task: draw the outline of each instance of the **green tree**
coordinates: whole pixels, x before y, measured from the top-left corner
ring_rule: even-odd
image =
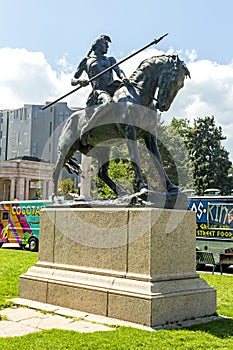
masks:
[[[158,118],[157,137],[159,150],[161,154],[162,162],[165,170],[171,181],[176,184],[181,188],[189,188],[192,182],[192,178],[190,168],[190,163],[187,149],[183,138],[179,132],[181,128],[176,125],[176,123],[180,125],[178,121],[166,126],[159,114]],[[135,176],[126,145],[112,147],[111,160],[109,164],[109,175],[115,182],[119,184],[130,193],[137,191],[135,184]],[[153,190],[164,191],[157,169],[142,139],[138,143],[139,154],[140,156],[141,169],[144,180]],[[105,183],[96,176],[92,184],[92,195],[107,198],[112,198],[116,196]],[[97,170],[97,162],[95,162],[93,168]]]
[[[229,194],[232,187],[232,177],[229,177],[230,172],[232,167],[232,163],[229,159],[229,154],[221,142],[227,138],[222,135],[222,128],[215,125],[215,121],[213,116],[195,119],[193,127],[188,126],[185,142],[186,142],[193,168],[193,186],[199,194],[203,194],[205,189],[210,188],[217,188],[221,190],[222,194]]]
[[[59,192],[63,195],[67,195],[66,194],[74,192],[74,181],[70,178],[65,178],[61,180],[60,180],[58,184],[58,188]]]
[[[162,119],[160,114],[158,117],[157,134],[157,138],[158,146],[163,166],[171,182],[179,186],[182,189],[191,187],[192,179],[191,164],[189,160],[189,156],[187,148],[183,137],[180,132],[180,121],[174,122],[177,120],[172,121],[170,124],[166,125]],[[147,176],[146,181],[154,190],[160,190],[164,191],[164,188],[162,187],[161,180],[156,169],[156,167],[151,160],[147,149],[143,148],[143,141],[140,145],[140,152],[142,164],[142,168],[145,169],[144,172]]]
[[[126,145],[122,145],[120,146],[116,146],[112,147],[111,154],[111,158],[109,162],[109,176],[118,184],[129,193],[135,192],[135,176],[134,172],[133,167],[129,159],[128,151]],[[108,185],[101,180],[96,174],[92,180],[91,191],[93,197],[110,198],[115,198],[116,194],[110,189]],[[98,168],[97,161],[93,159],[93,167],[97,174]]]
[[[226,139],[222,133],[222,128],[215,125],[214,116],[195,119],[192,127],[187,119],[179,119],[173,118],[169,125],[166,125],[159,114],[158,119],[157,136],[159,149],[164,168],[171,181],[182,189],[193,188],[200,194],[203,194],[205,189],[210,188],[219,188],[223,194],[229,194],[233,188],[233,170],[231,161],[229,159],[229,154],[222,144],[222,141]],[[113,147],[109,167],[109,174],[113,179],[130,193],[136,191],[135,184],[135,177],[132,165],[129,160],[127,148],[125,145],[120,147]],[[155,190],[163,190],[158,173],[143,142],[138,142],[141,164],[141,168],[145,182]],[[106,198],[115,197],[115,195],[96,175],[95,180],[95,186],[92,186],[92,194]]]
[[[158,129],[158,143],[164,167],[171,181],[182,189],[188,189],[192,184],[192,165],[190,159],[185,136],[187,132],[188,127],[188,123],[186,119],[182,119],[178,120],[173,118],[169,125],[166,126],[159,118]]]

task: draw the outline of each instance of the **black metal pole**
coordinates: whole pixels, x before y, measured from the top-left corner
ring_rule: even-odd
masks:
[[[118,62],[107,68],[88,80],[88,83],[90,83],[94,80],[107,72],[117,66],[141,52],[151,46],[158,43],[159,42],[166,36],[169,34],[167,33],[157,39],[154,40],[142,48],[135,52],[124,58]],[[78,87],[74,89],[62,96],[58,98],[54,101],[50,103],[43,107],[42,106],[42,110],[43,110],[51,106],[59,101],[64,98],[75,92],[81,88],[82,88],[82,86],[78,86]]]

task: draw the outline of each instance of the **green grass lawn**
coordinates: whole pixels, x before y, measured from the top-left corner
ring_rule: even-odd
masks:
[[[218,314],[230,317],[223,319],[184,329],[178,330],[162,330],[150,332],[134,329],[127,327],[116,327],[113,332],[100,332],[85,334],[71,331],[55,330],[44,331],[20,337],[4,338],[0,338],[0,349],[9,350],[19,349],[26,350],[37,350],[92,349],[153,349],[157,350],[177,349],[192,350],[201,349],[216,349],[233,349],[233,276],[226,276],[218,274],[212,275],[202,274],[201,276],[212,286],[217,289],[217,302]],[[9,306],[8,298],[13,298],[18,296],[18,291],[19,275],[27,271],[30,266],[34,265],[37,260],[37,253],[33,253],[25,251],[0,249],[0,307],[4,308]]]
[[[19,275],[27,271],[29,267],[35,264],[38,259],[37,253],[33,253],[25,251],[17,250],[4,249],[0,249],[0,309],[4,308],[9,306],[10,304],[6,299],[10,298],[14,298],[18,296]]]

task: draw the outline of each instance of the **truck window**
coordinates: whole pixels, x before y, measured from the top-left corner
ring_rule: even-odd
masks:
[[[9,212],[8,211],[4,211],[2,214],[2,220],[8,220],[9,214]]]

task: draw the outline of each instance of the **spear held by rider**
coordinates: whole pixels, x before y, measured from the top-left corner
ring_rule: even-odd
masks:
[[[85,83],[85,87],[87,85],[109,71],[112,70],[121,64],[139,53],[153,45],[156,44],[161,41],[164,37],[168,35],[168,33],[165,34],[157,39],[155,39],[151,42],[135,52],[124,58],[118,62],[114,63],[114,64],[88,79],[86,85]],[[54,101],[45,105],[42,109],[44,110],[49,107],[66,97],[82,88],[83,86],[84,85],[79,85],[74,89],[62,96],[58,98]]]

